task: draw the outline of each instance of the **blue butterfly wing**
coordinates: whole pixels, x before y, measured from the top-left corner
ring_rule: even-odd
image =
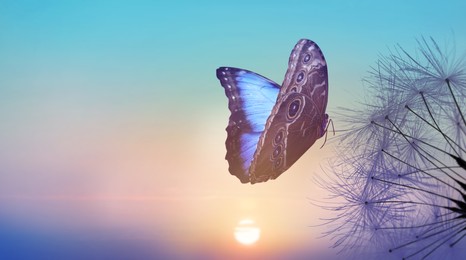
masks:
[[[226,129],[228,136],[226,142],[227,153],[226,158],[229,163],[229,170],[232,175],[236,175],[243,183],[249,182],[249,169],[256,150],[258,142],[263,131],[267,120],[276,102],[277,97],[280,90],[280,86],[274,82],[262,76],[247,70],[228,67],[219,67],[216,74],[225,91],[225,93],[229,100],[228,106],[231,113],[228,125]]]

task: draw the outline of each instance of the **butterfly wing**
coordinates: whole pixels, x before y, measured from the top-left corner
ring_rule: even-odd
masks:
[[[319,47],[312,41],[303,39],[297,43],[290,56],[288,69],[275,105],[266,123],[266,129],[260,137],[259,144],[250,168],[251,183],[266,181],[270,179],[274,179],[289,168],[293,164],[323,135],[328,116],[325,112],[328,98],[328,77],[326,61]]]
[[[245,183],[250,181],[249,169],[256,150],[259,139],[265,128],[266,122],[276,102],[280,87],[279,85],[268,79],[250,71],[236,68],[226,67],[221,67],[217,69],[216,75],[224,89],[229,101],[229,109],[231,113],[228,125],[226,129],[228,135],[226,142],[227,153],[225,158],[228,160],[230,173],[238,177],[241,182]]]

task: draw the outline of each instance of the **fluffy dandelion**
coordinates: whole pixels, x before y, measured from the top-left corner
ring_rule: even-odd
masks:
[[[354,256],[364,254],[387,259],[425,259],[466,254],[466,113],[466,67],[463,59],[457,59],[453,50],[442,49],[432,38],[418,40],[418,50],[413,54],[398,45],[389,55],[380,58],[367,79],[370,95],[360,110],[343,109],[341,115],[348,129],[339,137],[338,158],[330,162],[332,173],[327,181],[322,179],[318,182],[331,193],[331,199],[338,203],[325,207],[335,215],[325,223],[330,226],[326,234],[334,239],[334,245],[342,254]]]

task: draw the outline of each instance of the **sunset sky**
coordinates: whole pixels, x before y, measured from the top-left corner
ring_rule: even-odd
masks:
[[[363,90],[362,78],[381,54],[398,43],[407,48],[414,48],[418,36],[433,36],[438,42],[458,46],[461,52],[466,44],[466,1],[414,1],[310,1],[231,1],[215,3],[211,1],[11,1],[0,1],[0,258],[35,259],[136,259],[173,258],[223,259],[228,258],[306,259],[335,254],[327,240],[318,238],[325,229],[317,226],[332,215],[313,204],[326,198],[327,192],[319,188],[314,179],[325,176],[326,159],[332,156],[332,142],[319,149],[324,140],[319,140],[298,162],[276,180],[253,185],[240,183],[237,178],[229,174],[224,145],[229,113],[223,89],[215,76],[215,69],[221,66],[239,67],[254,71],[282,84],[290,52],[300,38],[309,38],[320,46],[328,62],[330,89],[328,112],[332,118],[338,107],[355,105]],[[262,232],[259,241],[250,247],[239,244],[234,237],[235,227],[242,219],[253,219]],[[340,123],[334,119],[335,131]]]

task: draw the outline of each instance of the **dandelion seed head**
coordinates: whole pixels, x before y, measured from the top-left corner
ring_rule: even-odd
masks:
[[[466,151],[466,121],[464,115],[466,100],[466,73],[464,57],[457,58],[451,50],[442,48],[431,38],[421,38],[418,42],[418,50],[413,54],[398,45],[387,56],[382,56],[364,80],[368,88],[369,97],[356,109],[343,108],[339,114],[345,130],[339,137],[337,156],[328,166],[335,176],[320,184],[330,192],[330,198],[337,199],[338,203],[324,207],[336,214],[327,221],[332,228],[325,234],[334,238],[334,246],[347,253],[389,257],[385,254],[401,259],[437,257],[445,250],[450,254],[466,253],[464,248],[466,232],[466,169],[462,165]]]

